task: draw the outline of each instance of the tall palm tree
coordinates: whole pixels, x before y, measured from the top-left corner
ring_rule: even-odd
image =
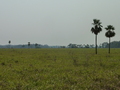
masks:
[[[115,31],[114,33],[115,28],[111,25],[109,25],[105,28],[107,31],[105,34],[105,36],[109,38],[109,54],[110,52],[110,38],[115,36]]]
[[[99,34],[102,30],[102,26],[100,20],[96,19],[93,19],[93,23],[91,23],[95,26],[91,28],[92,33],[96,34],[95,35],[95,42],[96,50],[95,48],[96,55],[97,53],[97,38],[98,32]]]

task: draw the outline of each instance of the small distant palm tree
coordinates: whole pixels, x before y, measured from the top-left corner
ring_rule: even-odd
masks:
[[[28,48],[30,46],[30,42],[28,42]]]
[[[10,44],[11,43],[10,39],[8,43]]]
[[[10,47],[11,41],[9,39],[8,44],[9,42],[9,49]]]
[[[100,20],[96,19],[93,19],[93,23],[91,23],[95,26],[91,28],[92,33],[96,34],[95,35],[95,40],[96,50],[95,48],[96,51],[96,55],[97,53],[97,38],[98,32],[99,34],[102,30],[102,26]]]
[[[110,52],[110,38],[115,36],[115,31],[114,33],[115,28],[111,25],[109,25],[105,28],[107,31],[105,34],[105,36],[109,38],[109,54]]]

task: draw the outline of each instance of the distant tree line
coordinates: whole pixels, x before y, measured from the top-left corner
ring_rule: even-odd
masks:
[[[46,44],[45,45],[34,43],[36,44],[31,44],[29,41],[28,44],[18,45],[0,45],[0,48],[62,48],[64,46],[50,46]],[[66,48],[65,45],[64,47]]]
[[[71,48],[94,48],[94,44],[91,45],[87,44],[73,44],[71,43],[66,47]]]
[[[120,48],[120,41],[114,41],[110,42],[110,47],[113,48]],[[105,42],[103,44],[102,42],[102,47],[105,48],[109,48],[109,43]]]
[[[50,46],[46,44],[45,45],[34,43],[36,44],[30,44],[30,41],[28,44],[20,45],[11,45],[11,48],[95,48],[95,45],[93,44],[73,44],[71,43],[66,46],[56,46],[58,45],[54,46]],[[120,41],[112,41],[111,43],[110,41],[111,48],[120,48]],[[98,45],[96,46],[99,48],[109,48],[109,43],[108,42],[104,42]],[[8,45],[0,45],[0,48],[10,48],[10,46]]]
[[[79,45],[70,43],[67,47],[70,48],[95,48],[97,46],[93,44],[81,44]],[[120,41],[114,41],[110,42],[110,47],[113,48],[120,48]],[[109,43],[108,42],[104,42],[99,45],[97,45],[98,48],[109,48]]]

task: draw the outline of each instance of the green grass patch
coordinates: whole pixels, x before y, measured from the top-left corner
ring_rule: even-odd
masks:
[[[120,90],[120,54],[119,56],[120,49],[111,49],[111,54],[108,54],[108,49],[98,49],[98,53],[97,56],[94,52],[94,49],[0,49],[0,90]]]

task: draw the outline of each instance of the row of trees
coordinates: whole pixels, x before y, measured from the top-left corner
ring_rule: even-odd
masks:
[[[95,45],[93,44],[73,44],[71,43],[66,46],[56,46],[58,45],[54,46],[50,46],[46,44],[45,45],[39,44],[38,43],[32,44],[30,42],[26,44],[13,45],[12,46],[10,42],[9,45],[0,45],[0,48],[95,48]],[[120,41],[114,41],[110,42],[110,47],[113,48],[120,48]],[[104,42],[98,45],[96,46],[99,48],[109,48],[109,43],[108,42]]]
[[[71,43],[66,47],[71,48],[94,48],[97,47],[93,44],[73,44]],[[113,41],[111,42],[110,43],[110,48],[120,48],[120,41]],[[96,46],[99,48],[109,48],[109,43],[108,42],[105,42],[101,43],[98,45]]]
[[[120,41],[114,41],[110,42],[110,47],[113,48],[120,48]],[[105,48],[109,48],[109,43],[107,42],[103,42],[105,43],[100,44],[100,47]]]
[[[100,25],[103,23],[99,22],[101,21],[97,19],[93,19],[93,24],[92,22],[93,26],[91,29],[92,33],[96,34],[95,35],[95,42],[96,48],[95,51],[97,55],[97,38],[98,32],[99,34],[102,30],[102,27],[104,26]],[[104,28],[108,31],[105,33],[105,36],[109,38],[109,51],[108,51],[110,54],[110,38],[114,36],[115,36],[115,31],[114,33],[115,28],[111,25],[109,25],[106,27]]]
[[[73,44],[71,42],[68,46],[68,48],[94,48],[94,47],[93,43],[92,45],[86,44]]]
[[[28,48],[31,44],[30,41],[29,43],[28,41]],[[10,46],[11,42],[11,41],[9,40],[8,42]],[[35,46],[36,47],[39,45],[36,43]]]
[[[35,44],[31,44],[31,42],[29,42],[25,44],[21,45],[22,44],[16,45],[11,45],[11,40],[9,40],[8,43],[10,45],[0,45],[0,48],[67,48],[64,46],[56,46],[58,45],[54,46],[50,46],[46,44],[44,45],[36,43]]]

